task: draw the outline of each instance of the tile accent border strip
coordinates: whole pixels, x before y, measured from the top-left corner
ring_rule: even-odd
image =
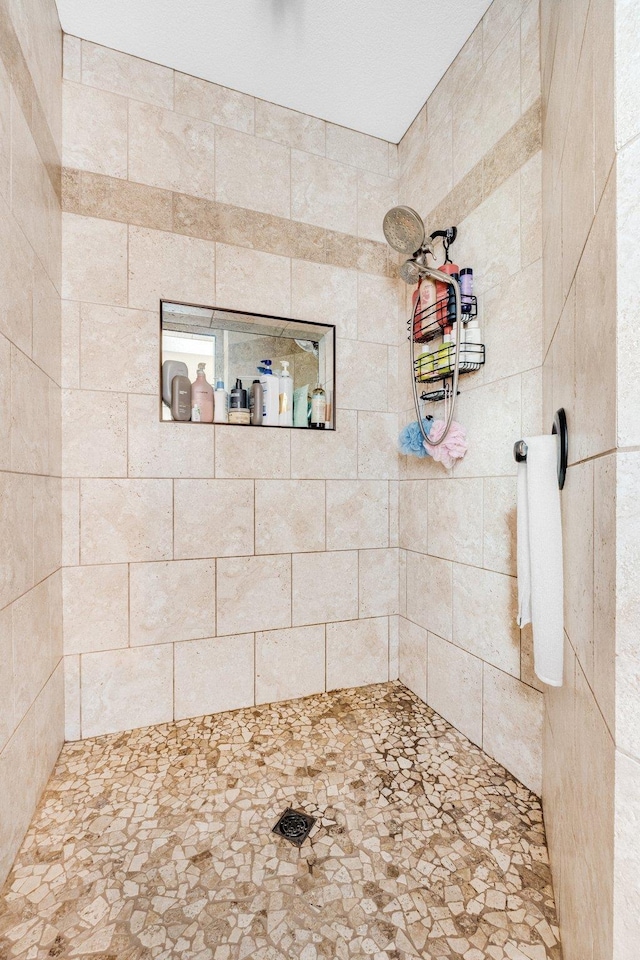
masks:
[[[0,56],[11,82],[29,128],[56,195],[60,200],[61,194],[61,159],[43,109],[27,62],[9,12],[7,0],[0,0]]]
[[[457,224],[463,220],[542,148],[541,98],[539,98],[511,128],[435,207],[427,216],[427,225]]]
[[[63,212],[116,221],[234,245],[299,259],[308,260],[385,276],[396,276],[394,254],[382,243],[332,231],[305,223],[126,180],[71,168],[64,168],[62,174],[62,202]]]

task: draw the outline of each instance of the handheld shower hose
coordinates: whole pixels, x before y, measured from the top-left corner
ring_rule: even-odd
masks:
[[[416,283],[423,277],[428,277],[453,287],[455,300],[455,316],[456,344],[452,388],[453,397],[442,435],[436,440],[430,440],[423,426],[414,368],[414,322],[420,298],[416,298],[410,322],[410,345],[409,358],[414,401],[418,423],[423,439],[433,446],[438,446],[446,439],[453,421],[457,392],[460,362],[461,316],[461,300],[459,283],[450,275],[427,265],[427,254],[433,255],[432,240],[436,237],[455,239],[456,227],[446,231],[438,231],[427,238],[423,221],[419,214],[410,207],[401,205],[393,208],[386,213],[383,222],[383,230],[387,241],[392,248],[401,253],[410,255],[400,269],[400,275],[407,284],[412,285]]]
[[[437,269],[425,266],[420,266],[420,276],[430,278],[448,284],[453,287],[455,302],[455,328],[456,332],[455,353],[452,388],[452,400],[442,435],[436,440],[430,439],[423,426],[414,367],[414,325],[415,315],[420,301],[418,296],[413,309],[410,324],[410,343],[409,358],[411,379],[413,390],[414,403],[419,427],[424,440],[434,447],[440,445],[448,435],[453,419],[457,394],[460,360],[461,318],[461,301],[459,283],[451,276]]]

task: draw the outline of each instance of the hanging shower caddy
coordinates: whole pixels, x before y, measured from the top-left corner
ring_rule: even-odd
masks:
[[[420,399],[426,402],[441,402],[452,389],[448,382],[454,378],[456,350],[460,346],[459,375],[476,371],[485,363],[485,345],[480,342],[467,342],[465,336],[467,323],[477,318],[478,313],[477,298],[470,294],[460,294],[461,310],[458,319],[452,306],[453,300],[451,288],[447,288],[447,293],[423,309],[419,309],[420,299],[416,299],[416,307],[407,323],[413,358],[414,377],[417,384],[443,384],[439,388],[422,392]],[[448,252],[457,234],[457,229],[452,227],[445,230],[435,231],[429,239],[442,237],[445,254],[445,262],[450,262]],[[431,345],[431,350],[426,349],[416,357],[414,347]],[[448,343],[444,338],[447,327],[453,330],[453,339]],[[452,282],[460,286],[453,277]]]
[[[425,278],[445,286],[448,295],[427,306],[422,312],[435,315],[426,317],[427,322],[416,331],[415,321],[422,298],[416,295],[409,326],[411,381],[418,428],[425,444],[431,449],[444,443],[453,424],[459,374],[480,368],[484,362],[484,344],[465,343],[465,357],[461,357],[461,335],[473,315],[477,313],[477,301],[466,287],[464,309],[460,283],[445,267],[449,263],[448,250],[457,235],[457,227],[436,231],[427,237],[423,220],[415,210],[405,205],[399,205],[386,212],[383,222],[383,230],[386,240],[392,248],[408,257],[398,270],[400,276],[410,287]],[[419,400],[434,402],[445,399],[444,427],[436,437],[426,431]],[[428,342],[437,338],[443,340],[435,357],[415,358],[415,342]],[[446,256],[445,265],[440,269],[430,266],[427,259],[434,256],[433,241],[442,237]],[[418,396],[417,383],[441,382],[442,388]],[[445,326],[455,333],[452,343],[445,346]],[[420,339],[416,341],[416,332]]]

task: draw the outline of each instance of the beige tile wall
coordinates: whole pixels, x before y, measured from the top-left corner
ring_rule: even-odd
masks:
[[[398,551],[397,454],[398,287],[381,232],[382,216],[398,197],[394,146],[86,42],[65,36],[64,96],[63,337],[64,601],[68,739],[397,677]],[[323,321],[337,325],[338,405],[335,434],[158,423],[158,302],[163,297]]]
[[[530,642],[516,627],[514,440],[543,430],[542,409],[542,271],[539,37],[537,1],[496,0],[399,144],[400,200],[414,206],[423,215],[429,232],[455,224],[460,232],[452,251],[455,263],[473,266],[487,363],[481,371],[462,377],[456,417],[467,429],[469,448],[467,456],[450,471],[433,462],[400,457],[400,537],[401,565],[400,678],[440,713],[538,793],[541,789],[543,696],[530,668]],[[405,423],[414,417],[409,390],[407,347],[401,346],[399,406]],[[441,416],[438,405],[428,411]]]
[[[639,842],[637,825],[640,815],[638,722],[640,662],[637,592],[639,562],[638,374],[640,367],[636,270],[640,235],[638,204],[639,63],[633,39],[640,29],[640,9],[629,0],[597,0],[589,5],[542,3],[542,48],[544,115],[543,185],[545,300],[545,409],[566,405],[571,433],[570,466],[564,493],[567,685],[546,698],[544,799],[565,960],[628,960],[637,955],[640,941]]]
[[[53,0],[0,4],[0,285],[3,291],[0,312],[0,520],[1,541],[0,580],[0,884],[8,872],[63,741],[62,596],[61,555],[61,453],[60,222],[61,66],[62,36]]]

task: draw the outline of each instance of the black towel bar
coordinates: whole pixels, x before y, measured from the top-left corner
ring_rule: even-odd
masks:
[[[558,484],[561,491],[565,483],[568,461],[568,431],[566,414],[564,408],[560,408],[555,415],[551,434],[559,436],[557,469],[558,477]],[[527,461],[527,443],[523,440],[519,440],[514,445],[514,458],[518,463]]]

